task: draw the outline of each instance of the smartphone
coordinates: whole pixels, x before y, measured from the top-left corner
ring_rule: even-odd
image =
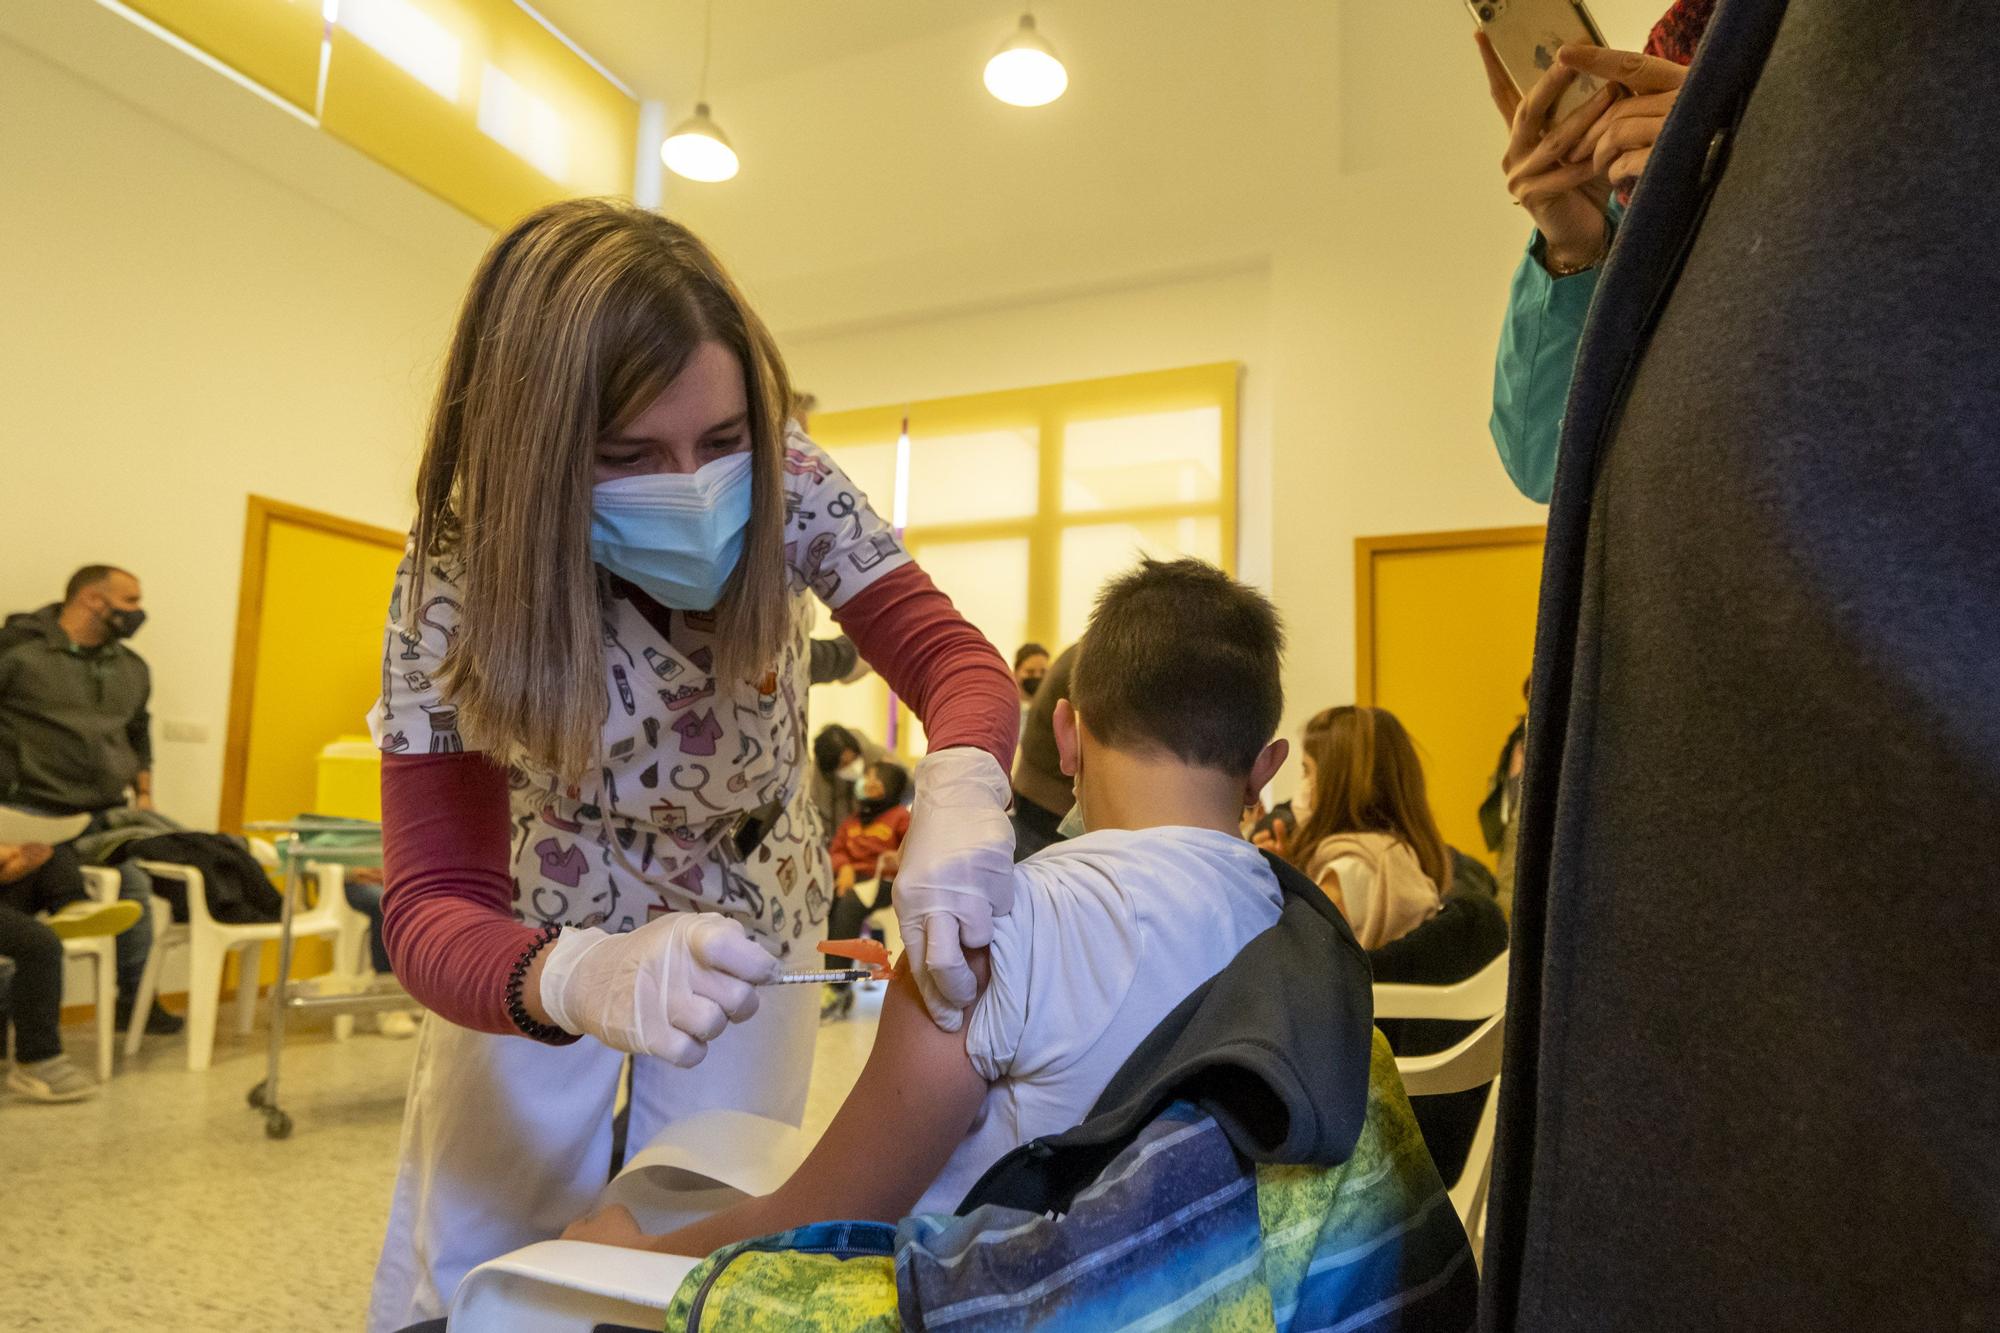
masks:
[[[1605,45],[1603,36],[1582,0],[1466,0],[1467,7],[1486,35],[1518,91],[1525,96],[1545,72],[1554,67],[1558,50],[1565,44]],[[1600,90],[1601,80],[1582,74],[1568,88],[1551,115],[1550,124],[1557,122]]]

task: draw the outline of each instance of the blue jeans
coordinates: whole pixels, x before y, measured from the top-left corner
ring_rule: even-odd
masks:
[[[378,885],[357,883],[350,879],[344,885],[346,898],[350,906],[367,916],[370,922],[369,941],[372,965],[377,975],[393,975],[382,937],[382,909],[383,887]]]
[[[117,985],[121,1000],[130,1001],[137,993],[141,976],[153,944],[154,930],[151,909],[153,895],[151,877],[135,864],[127,862],[114,867],[120,878],[118,898],[137,902],[141,909],[139,921],[116,937],[115,949]],[[93,814],[84,834],[100,832],[105,826],[104,814]]]

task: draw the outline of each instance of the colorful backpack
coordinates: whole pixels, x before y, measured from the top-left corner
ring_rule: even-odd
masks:
[[[1473,1323],[1478,1278],[1463,1230],[1416,1126],[1387,1042],[1377,1033],[1372,1039],[1365,1119],[1350,1156],[1336,1167],[1249,1163],[1211,1113],[1179,1100],[1157,1115],[1060,1214],[1037,1214],[988,1203],[963,1216],[920,1215],[898,1225],[831,1222],[733,1246],[710,1257],[685,1280],[668,1312],[666,1330],[825,1331],[1033,1328],[1055,1332],[1141,1327],[1165,1329],[1464,1329]]]

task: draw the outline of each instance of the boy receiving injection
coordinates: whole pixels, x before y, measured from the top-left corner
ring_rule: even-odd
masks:
[[[1057,706],[1055,731],[1064,771],[1074,776],[1084,832],[1019,864],[1013,913],[996,921],[985,988],[959,1032],[943,1032],[931,1021],[906,971],[899,970],[886,995],[875,1045],[859,1081],[810,1155],[782,1187],[663,1236],[645,1236],[624,1208],[610,1208],[570,1227],[566,1237],[699,1256],[738,1241],[834,1218],[894,1222],[913,1212],[951,1212],[994,1161],[1022,1143],[1078,1125],[1134,1049],[1188,996],[1279,920],[1282,892],[1262,854],[1238,834],[1240,813],[1283,763],[1288,743],[1272,738],[1280,722],[1282,628],[1267,599],[1204,563],[1150,561],[1106,587],[1079,647],[1070,699]]]

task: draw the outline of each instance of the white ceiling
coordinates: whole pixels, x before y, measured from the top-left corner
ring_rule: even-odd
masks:
[[[1368,237],[1334,235],[1328,218],[1357,175],[1411,177],[1401,208],[1446,208],[1453,193],[1497,192],[1501,140],[1461,0],[1050,0],[1034,5],[1039,25],[1071,70],[1070,90],[1054,105],[1031,109],[1005,107],[983,92],[979,72],[1019,16],[1019,0],[720,0],[708,101],[742,158],[742,174],[726,184],[696,185],[668,176],[663,207],[714,243],[774,326],[790,334],[1041,298],[1269,262],[1281,237],[1394,251],[1395,208],[1364,218]],[[640,93],[684,115],[700,73],[703,0],[535,0],[543,14]],[[1597,0],[1593,7],[1612,41],[1636,44],[1666,0]]]

